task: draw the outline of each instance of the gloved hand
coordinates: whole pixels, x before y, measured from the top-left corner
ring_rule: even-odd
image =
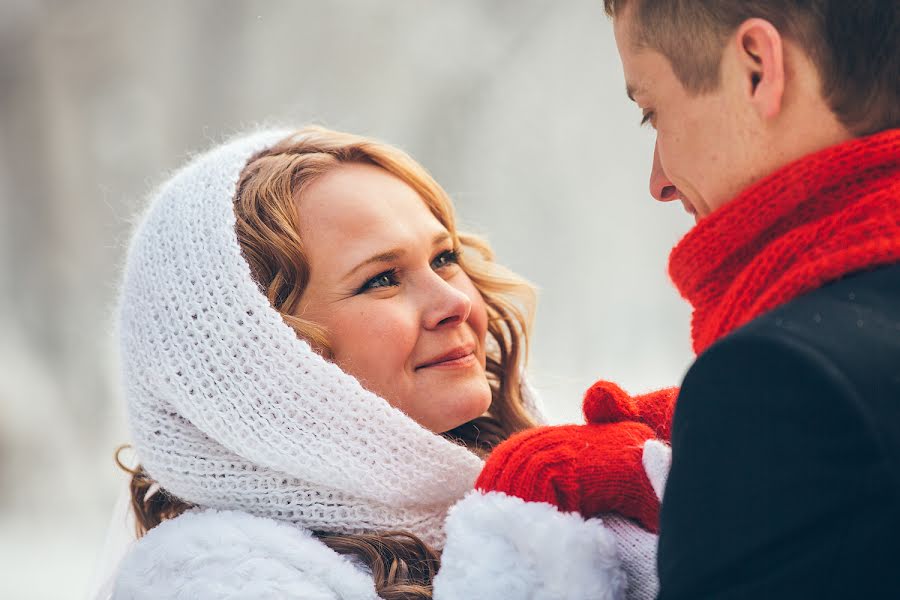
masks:
[[[668,442],[671,438],[671,424],[679,388],[672,387],[632,397],[614,383],[602,380],[592,385],[585,394],[583,405],[583,411],[587,423],[606,423],[630,420],[646,424],[654,430],[656,437]]]
[[[607,513],[615,513],[638,522],[646,529],[654,533],[658,531],[659,499],[645,471],[643,461],[646,444],[655,439],[654,431],[642,423],[624,421],[614,423],[541,427],[519,433],[497,447],[490,455],[476,483],[476,488],[482,491],[497,491],[529,501],[550,503],[566,512],[577,512],[587,518]]]
[[[632,398],[612,383],[598,382],[586,394],[584,408],[588,424],[536,428],[519,433],[497,447],[490,455],[475,486],[483,491],[498,491],[530,501],[550,503],[564,511],[576,511],[586,518],[613,513],[635,521],[648,531],[656,533],[658,529],[660,500],[671,456],[669,447],[656,439],[658,435],[668,436],[676,391],[666,390]]]
[[[451,509],[445,527],[447,537],[443,552],[441,569],[434,581],[434,600],[457,600],[461,598],[502,598],[510,600],[653,600],[657,597],[656,552],[658,537],[632,521],[616,514],[604,514],[601,519],[582,519],[579,514],[562,512],[550,504],[524,501],[506,494],[484,491],[471,493]],[[658,440],[649,440],[644,444],[643,459],[647,475],[654,490],[663,490],[671,453],[668,446]]]

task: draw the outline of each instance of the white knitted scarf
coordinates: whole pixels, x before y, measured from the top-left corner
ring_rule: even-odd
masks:
[[[239,138],[195,158],[159,189],[135,233],[128,255],[119,313],[119,330],[123,375],[132,438],[140,463],[161,486],[182,500],[204,507],[241,510],[256,515],[294,522],[312,530],[351,533],[405,530],[440,548],[443,544],[442,524],[448,507],[471,489],[483,463],[469,451],[425,429],[315,352],[288,327],[255,283],[237,242],[233,205],[237,181],[250,156],[289,136],[287,131],[267,131]]]

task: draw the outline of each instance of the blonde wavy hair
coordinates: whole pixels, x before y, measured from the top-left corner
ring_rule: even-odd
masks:
[[[488,312],[487,375],[493,397],[487,413],[444,434],[482,457],[509,436],[536,424],[524,404],[521,388],[522,368],[527,359],[528,343],[535,306],[535,290],[527,281],[495,263],[490,246],[479,237],[457,232],[451,199],[424,168],[399,149],[367,138],[309,126],[250,158],[240,177],[234,201],[237,234],[241,250],[259,287],[287,324],[323,356],[330,357],[327,330],[296,315],[310,274],[300,235],[297,199],[314,179],[344,164],[362,163],[377,166],[400,179],[416,191],[439,222],[446,228],[459,255],[459,264],[484,299]],[[431,597],[431,582],[440,565],[440,554],[411,533],[399,532],[355,535],[315,532],[316,536],[335,551],[357,557],[371,570],[379,596],[388,600]],[[118,465],[132,474],[131,493],[139,537],[166,519],[174,518],[193,506],[155,488],[155,483],[140,466],[129,470],[116,457]]]

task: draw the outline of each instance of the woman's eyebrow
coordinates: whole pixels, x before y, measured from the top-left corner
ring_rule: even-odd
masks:
[[[350,278],[358,271],[365,267],[374,263],[387,263],[395,261],[402,257],[405,253],[405,249],[396,249],[376,254],[355,266],[342,278],[342,281]]]
[[[397,260],[405,254],[406,250],[402,248],[398,248],[379,253],[374,255],[352,268],[342,279],[343,281],[352,277],[356,272],[373,263],[389,263]],[[451,237],[449,233],[445,231],[436,235],[432,240],[432,245],[437,246],[447,241]]]

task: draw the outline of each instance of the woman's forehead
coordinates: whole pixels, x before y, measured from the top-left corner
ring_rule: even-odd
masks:
[[[377,253],[420,243],[430,243],[436,235],[446,231],[417,192],[399,178],[378,167],[362,164],[353,164],[339,167],[311,183],[304,191],[297,204],[302,241],[311,261],[323,254],[339,260],[352,254],[372,252]]]

